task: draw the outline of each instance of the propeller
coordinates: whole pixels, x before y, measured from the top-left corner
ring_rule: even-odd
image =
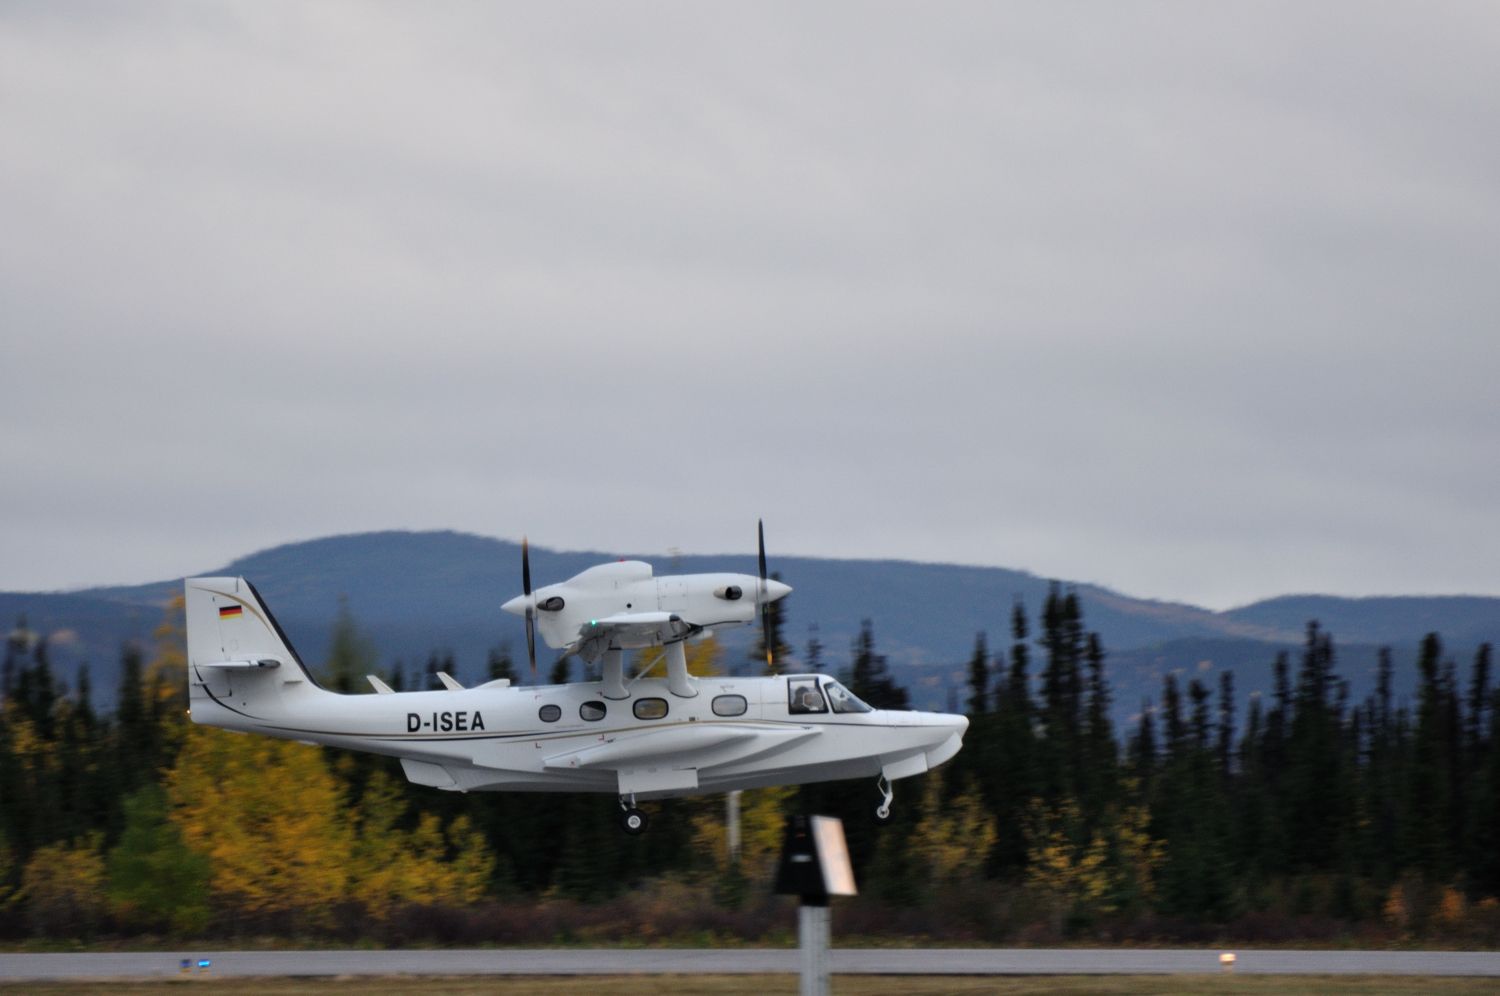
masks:
[[[537,673],[534,621],[535,615],[535,600],[533,596],[529,562],[529,544],[527,538],[523,536],[522,549],[522,569],[523,593],[527,600],[525,611],[525,623],[528,653],[533,683],[536,683]]]
[[[766,599],[768,578],[764,536],[763,519],[758,519],[758,557],[759,579],[757,591],[757,602],[761,617],[763,641],[766,657],[767,671],[772,671],[774,664],[770,624],[769,603]]]

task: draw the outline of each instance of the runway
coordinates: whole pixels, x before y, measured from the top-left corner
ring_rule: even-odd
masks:
[[[209,974],[222,977],[285,976],[320,977],[352,976],[585,975],[620,974],[749,974],[796,973],[798,964],[796,949],[517,949],[371,951],[182,951],[110,953],[0,953],[0,982],[77,979],[148,979],[180,976],[182,961],[210,960]],[[1218,974],[1220,949],[838,949],[830,953],[833,974],[941,975]],[[1500,977],[1500,952],[1250,950],[1236,950],[1236,974],[1327,975],[1359,974]]]

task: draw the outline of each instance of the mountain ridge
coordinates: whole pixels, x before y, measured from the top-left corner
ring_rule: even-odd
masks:
[[[986,632],[991,649],[1009,647],[1011,607],[1020,599],[1034,620],[1053,582],[1078,593],[1088,628],[1099,632],[1107,652],[1119,710],[1159,691],[1160,678],[1168,670],[1210,675],[1221,666],[1262,673],[1279,652],[1298,648],[1308,621],[1317,618],[1345,651],[1356,677],[1368,672],[1377,645],[1390,643],[1403,663],[1426,631],[1435,630],[1459,650],[1500,637],[1500,598],[1484,596],[1374,596],[1286,595],[1219,612],[1183,603],[1130,596],[1097,584],[1056,582],[1016,569],[890,559],[841,559],[772,555],[770,567],[793,585],[783,635],[801,662],[813,632],[826,649],[822,667],[836,672],[862,619],[873,619],[877,644],[901,680],[927,692],[918,704],[942,707],[962,688],[977,632]],[[520,544],[467,532],[390,530],[339,535],[286,543],[237,558],[222,567],[197,574],[242,574],[256,583],[305,660],[324,660],[333,622],[343,603],[378,650],[382,669],[400,661],[410,674],[433,652],[453,652],[460,671],[476,679],[489,647],[524,645],[519,621],[500,613],[499,605],[519,590]],[[93,662],[93,682],[101,697],[112,694],[120,642],[148,642],[179,579],[132,585],[100,586],[62,593],[0,592],[0,623],[25,613],[32,627],[53,637],[63,676],[83,660]],[[755,569],[755,553],[659,556],[532,546],[532,577],[540,584],[562,580],[594,564],[622,556],[648,560],[659,574]],[[730,664],[748,668],[753,633],[745,627],[722,634]],[[1258,688],[1249,680],[1240,682],[1245,695]]]

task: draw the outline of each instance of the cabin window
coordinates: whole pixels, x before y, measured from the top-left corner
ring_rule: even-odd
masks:
[[[579,711],[580,717],[586,721],[598,721],[603,719],[606,714],[606,707],[603,702],[595,701],[588,701],[581,704]]]
[[[793,678],[788,680],[789,700],[789,714],[821,714],[829,711],[815,678]]]
[[[747,701],[744,696],[735,694],[719,695],[713,699],[711,706],[714,714],[723,717],[733,717],[743,715],[747,712]]]
[[[835,681],[828,681],[823,685],[833,712],[838,714],[857,713],[867,713],[873,711],[871,707],[856,696],[841,684]]]
[[[668,704],[666,700],[661,698],[646,698],[635,701],[633,711],[636,718],[644,720],[657,720],[665,717],[668,712]]]
[[[542,706],[539,711],[539,719],[544,722],[549,723],[555,722],[559,720],[561,716],[561,708],[555,704],[548,704]]]

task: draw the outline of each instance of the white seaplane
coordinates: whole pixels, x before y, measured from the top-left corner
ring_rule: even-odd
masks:
[[[320,687],[253,586],[243,577],[192,578],[185,581],[190,713],[195,723],[398,757],[410,782],[447,790],[550,791],[618,794],[624,830],[640,834],[648,824],[638,800],[875,776],[880,794],[876,823],[891,819],[892,781],[925,772],[957,754],[968,722],[963,715],[872,709],[836,680],[820,673],[753,677],[694,677],[688,673],[683,642],[721,627],[750,623],[791,588],[767,576],[762,529],[758,576],[725,573],[654,577],[649,564],[630,560],[596,566],[562,583],[531,589],[529,549],[523,541],[523,592],[502,607],[525,618],[529,656],[535,676],[535,629],[549,646],[600,664],[600,679],[559,685],[513,686],[506,678],[469,688],[440,673],[445,690],[395,692],[372,674],[368,679],[378,695],[342,695]],[[666,678],[625,674],[624,651],[660,647],[666,660]]]

